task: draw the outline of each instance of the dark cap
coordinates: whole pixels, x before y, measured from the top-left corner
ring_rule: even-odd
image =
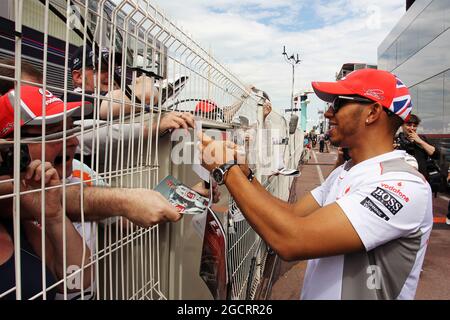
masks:
[[[70,65],[71,71],[78,70],[83,67],[83,55],[84,47],[80,46],[73,52],[71,56]],[[86,48],[86,58],[85,67],[92,68],[94,62],[98,63],[97,56],[99,56],[98,51],[98,47],[94,51],[90,45],[86,45],[85,50]],[[102,64],[108,65],[108,61],[110,53],[108,49],[103,47],[101,50]],[[115,64],[120,64],[122,59],[120,58],[122,57],[120,53],[115,53]]]
[[[410,116],[407,122],[406,120],[406,123],[413,123],[419,125],[421,123],[421,119],[416,115],[414,114],[410,114]]]

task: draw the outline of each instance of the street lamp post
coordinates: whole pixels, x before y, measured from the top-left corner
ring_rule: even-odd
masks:
[[[285,46],[283,46],[283,52],[282,54],[285,58],[286,62],[287,62],[292,65],[292,84],[291,103],[291,114],[292,114],[294,107],[294,91],[295,73],[295,66],[301,62],[301,61],[299,58],[299,54],[297,53],[295,58],[295,54],[293,54],[289,56],[288,55],[286,52]]]

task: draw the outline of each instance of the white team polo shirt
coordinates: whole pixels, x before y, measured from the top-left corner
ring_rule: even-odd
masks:
[[[334,170],[322,185],[310,192],[321,207],[336,202],[342,209],[358,234],[366,250],[354,253],[311,260],[308,263],[301,298],[306,299],[413,299],[415,294],[426,249],[432,226],[432,192],[428,184],[420,173],[404,161],[405,151],[393,151],[364,161],[356,165],[352,165],[351,160]]]

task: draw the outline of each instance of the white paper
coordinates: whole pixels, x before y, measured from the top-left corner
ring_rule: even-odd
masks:
[[[283,169],[279,169],[272,172],[273,175],[279,175],[288,176],[297,177],[301,175],[301,174],[297,169],[293,169],[281,168]]]
[[[241,211],[238,207],[236,202],[234,201],[233,200],[230,204],[228,213],[234,223],[246,220],[244,215],[243,215]]]

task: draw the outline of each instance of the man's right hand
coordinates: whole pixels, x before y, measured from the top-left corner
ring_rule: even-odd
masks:
[[[56,169],[48,162],[44,162],[44,174],[42,174],[42,162],[39,160],[33,160],[26,170],[24,179],[22,180],[21,191],[41,190],[41,179],[44,178],[44,183],[45,187],[53,187],[62,185]],[[45,194],[45,215],[46,223],[57,223],[61,222],[62,216],[62,192],[60,186],[46,191]],[[34,219],[41,221],[41,191],[37,191],[24,194],[21,197],[22,206],[28,214],[31,214]]]
[[[195,119],[191,113],[183,112],[170,112],[162,115],[161,120],[159,126],[159,133],[162,134],[170,130],[178,129],[183,128],[187,130],[190,128],[194,128],[195,124]]]
[[[214,140],[206,134],[200,131],[197,136],[201,143],[198,146],[200,152],[200,156],[202,161],[202,166],[211,172],[214,169],[230,161],[235,160],[242,160],[238,158],[238,148],[236,144],[231,141],[223,140]]]
[[[158,192],[146,189],[125,189],[123,208],[124,216],[132,222],[139,226],[146,228],[151,227],[157,224],[170,221],[175,222],[181,219],[181,215],[174,206],[173,206]]]

